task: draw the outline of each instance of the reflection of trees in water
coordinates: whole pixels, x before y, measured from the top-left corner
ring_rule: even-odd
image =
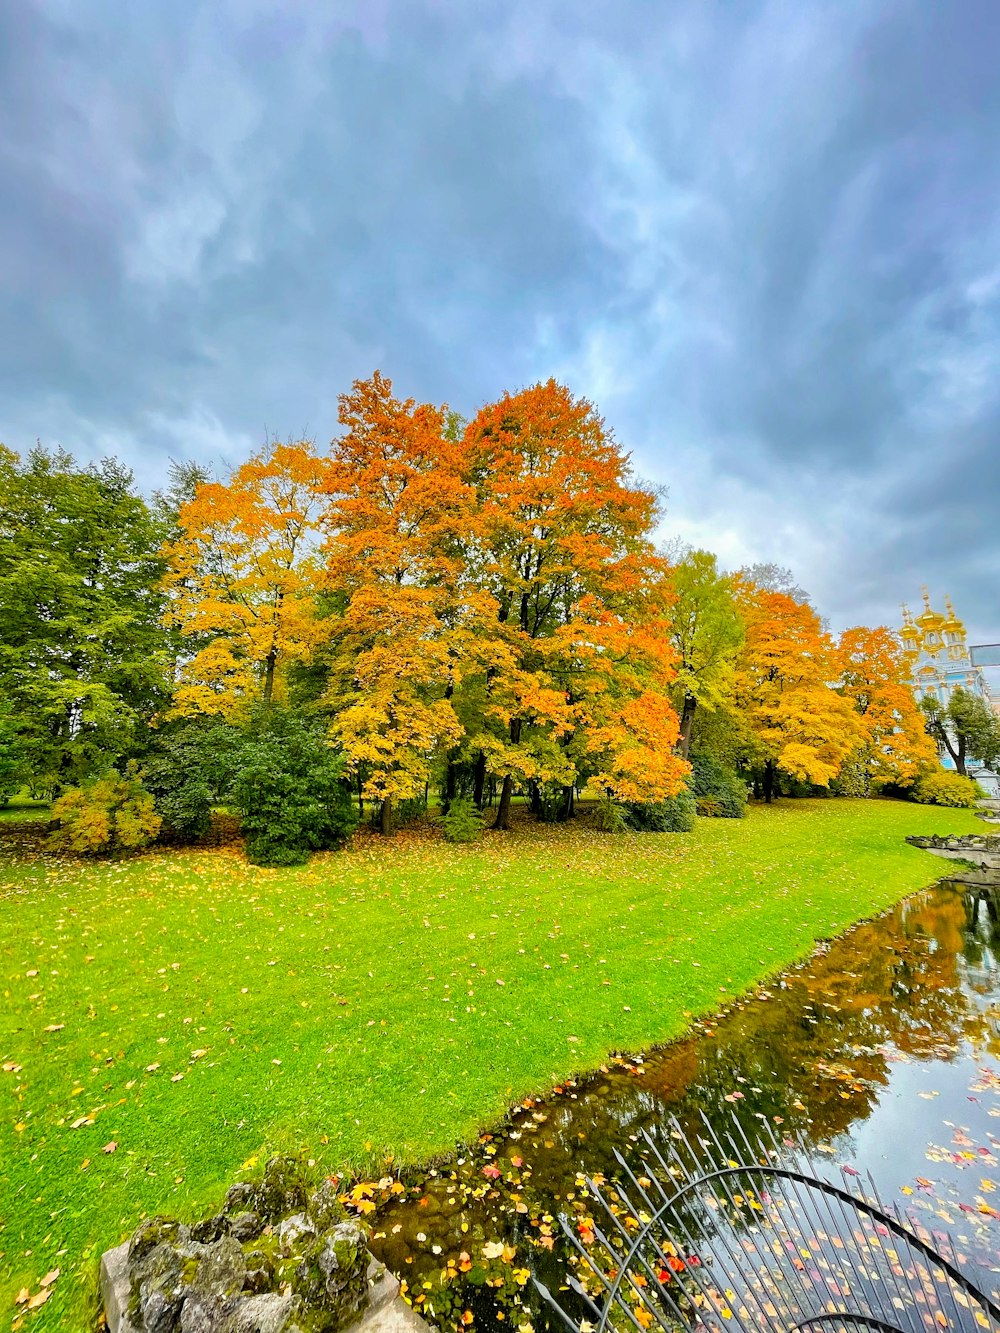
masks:
[[[987,1016],[962,989],[963,972],[982,965],[983,951],[969,955],[968,906],[960,893],[944,891],[919,896],[888,915],[862,925],[773,984],[773,991],[738,1003],[719,1021],[714,1035],[683,1039],[639,1062],[610,1062],[607,1068],[515,1114],[494,1142],[513,1137],[495,1160],[503,1167],[513,1154],[524,1159],[523,1178],[514,1185],[500,1180],[484,1199],[467,1198],[452,1214],[452,1230],[435,1236],[447,1251],[469,1248],[472,1235],[507,1236],[532,1257],[532,1265],[550,1286],[566,1268],[567,1256],[557,1239],[554,1251],[534,1248],[540,1232],[532,1220],[582,1208],[579,1174],[619,1179],[614,1148],[629,1154],[632,1139],[645,1129],[659,1141],[671,1112],[692,1132],[702,1111],[713,1125],[727,1124],[734,1114],[754,1132],[760,1117],[797,1122],[810,1144],[839,1135],[869,1116],[890,1076],[888,1057],[894,1048],[913,1059],[949,1059],[964,1038],[984,1042],[992,1035]],[[427,1229],[426,1215],[407,1203],[393,1210],[391,1222],[404,1221],[405,1254],[413,1254],[412,1277],[437,1269],[441,1261],[419,1256],[411,1238],[420,1225]],[[472,1149],[458,1175],[482,1185],[482,1161]],[[390,1239],[379,1254],[395,1267]],[[424,1182],[429,1196],[443,1186],[439,1179]],[[976,938],[989,935],[980,921]],[[458,1231],[462,1220],[471,1225],[468,1233]],[[515,1195],[528,1212],[515,1210]]]

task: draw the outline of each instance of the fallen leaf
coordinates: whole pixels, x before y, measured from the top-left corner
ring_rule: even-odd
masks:
[[[117,1149],[118,1145],[116,1141],[113,1140],[103,1146],[102,1151],[103,1153],[108,1154],[114,1153]]]
[[[51,1286],[60,1275],[60,1269],[56,1269],[51,1271],[41,1278],[39,1283],[40,1287],[45,1288]]]

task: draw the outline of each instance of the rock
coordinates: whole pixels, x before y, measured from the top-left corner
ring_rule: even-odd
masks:
[[[274,1292],[264,1295],[245,1297],[235,1304],[218,1326],[218,1333],[292,1333],[301,1306],[293,1295],[280,1295]]]
[[[277,1236],[279,1252],[284,1258],[301,1255],[317,1235],[316,1227],[305,1213],[297,1213],[283,1219],[277,1227]]]
[[[310,1197],[307,1212],[315,1223],[317,1231],[322,1232],[329,1230],[337,1224],[346,1219],[343,1207],[339,1201],[337,1188],[331,1180],[325,1179]]]
[[[237,1212],[228,1218],[228,1230],[237,1240],[244,1244],[257,1238],[263,1229],[263,1222],[259,1215],[252,1211]]]
[[[223,1213],[241,1212],[252,1208],[256,1189],[252,1184],[242,1182],[233,1185],[227,1191],[222,1209]]]
[[[300,1294],[309,1310],[324,1311],[333,1317],[327,1322],[327,1327],[334,1328],[348,1322],[368,1303],[367,1271],[369,1262],[365,1233],[354,1222],[342,1222],[316,1242],[295,1272],[295,1289]]]
[[[203,1220],[192,1226],[190,1234],[193,1241],[209,1244],[218,1240],[230,1230],[229,1220],[225,1214],[221,1213]]]
[[[128,1260],[130,1269],[141,1262],[150,1251],[160,1244],[176,1245],[189,1238],[189,1229],[174,1219],[158,1216],[142,1222],[134,1233],[129,1243]]]
[[[228,1234],[205,1249],[194,1276],[193,1285],[199,1295],[213,1298],[217,1301],[240,1292],[243,1288],[247,1267],[243,1249],[236,1238]]]
[[[140,1312],[144,1333],[172,1333],[180,1327],[178,1322],[182,1307],[181,1297],[171,1297],[159,1290],[152,1290],[140,1299]]]
[[[252,1293],[259,1293],[267,1291],[274,1283],[275,1275],[274,1264],[270,1254],[263,1250],[253,1249],[245,1252],[246,1272],[244,1279],[244,1289]]]
[[[297,1158],[289,1156],[278,1156],[271,1159],[265,1166],[263,1178],[254,1195],[254,1207],[267,1222],[275,1222],[289,1214],[304,1211],[307,1200],[306,1184],[302,1164]]]
[[[138,1316],[138,1321],[145,1333],[172,1333],[177,1326],[186,1287],[183,1261],[175,1249],[168,1243],[159,1243],[142,1257],[136,1265],[132,1265],[130,1315]]]
[[[182,1308],[179,1326],[180,1333],[213,1333],[217,1327],[218,1303],[208,1297],[193,1291],[186,1298]]]

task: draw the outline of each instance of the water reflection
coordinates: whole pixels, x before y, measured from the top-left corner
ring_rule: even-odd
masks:
[[[882,1193],[933,1215],[933,1226],[949,1230],[972,1259],[992,1268],[1000,1241],[993,1177],[1000,1145],[992,1131],[1000,1114],[1000,983],[1000,905],[997,888],[948,882],[853,930],[685,1039],[642,1057],[615,1059],[589,1077],[563,1084],[542,1099],[529,1099],[497,1130],[424,1177],[399,1198],[379,1190],[373,1250],[409,1284],[411,1298],[445,1327],[503,1319],[545,1327],[545,1315],[526,1312],[532,1272],[556,1288],[569,1263],[554,1221],[559,1212],[587,1213],[580,1175],[614,1177],[613,1147],[625,1148],[642,1128],[657,1136],[670,1113],[691,1126],[701,1111],[717,1125],[735,1115],[750,1127],[758,1117],[797,1128],[818,1157],[871,1170]]]

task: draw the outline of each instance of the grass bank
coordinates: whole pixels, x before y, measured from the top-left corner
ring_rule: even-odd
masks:
[[[101,1250],[125,1237],[145,1212],[186,1212],[214,1203],[242,1164],[278,1148],[302,1146],[329,1168],[422,1158],[470,1135],[518,1098],[619,1049],[639,1049],[679,1034],[690,1014],[710,1008],[844,927],[941,876],[942,862],[903,843],[904,835],[971,831],[983,827],[968,813],[887,802],[800,801],[753,809],[746,821],[701,820],[690,835],[612,837],[572,826],[524,826],[466,849],[406,833],[389,842],[363,835],[344,853],[321,856],[299,871],[250,868],[234,851],[154,854],[118,863],[89,865],[0,854],[0,1099],[0,1308],[11,1310],[16,1290],[58,1267],[50,1299],[26,1321],[35,1328],[84,1327],[96,1310],[96,1265]]]

